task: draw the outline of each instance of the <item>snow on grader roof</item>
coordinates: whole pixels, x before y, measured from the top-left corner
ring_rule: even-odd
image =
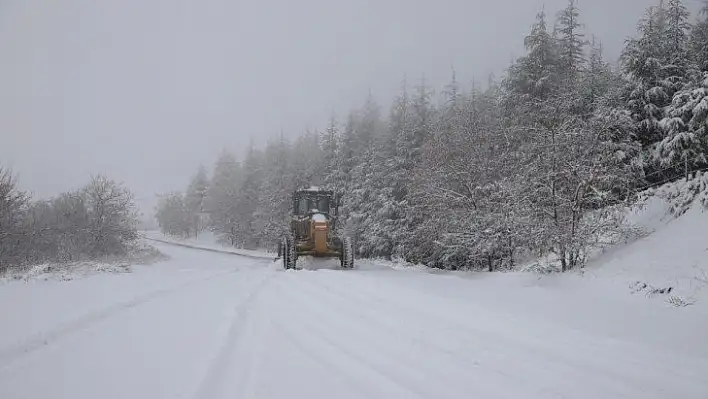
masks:
[[[300,188],[295,191],[297,193],[306,193],[321,194],[332,195],[335,193],[331,190],[330,190],[317,186],[310,186],[308,187],[304,187]]]

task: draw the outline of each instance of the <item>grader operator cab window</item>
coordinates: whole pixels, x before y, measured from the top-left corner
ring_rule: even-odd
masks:
[[[308,204],[308,200],[305,198],[301,198],[297,200],[296,201],[296,214],[301,215],[306,215],[309,209]]]
[[[329,199],[326,197],[303,197],[295,200],[295,213],[298,215],[306,215],[311,211],[316,210],[322,213],[329,213]]]
[[[329,213],[329,202],[327,197],[321,197],[317,199],[317,202],[315,207],[319,212],[324,213]]]
[[[330,214],[330,204],[329,197],[322,195],[312,195],[310,196],[303,196],[295,199],[294,208],[295,214],[301,216],[306,215],[312,211],[316,211],[321,213]]]

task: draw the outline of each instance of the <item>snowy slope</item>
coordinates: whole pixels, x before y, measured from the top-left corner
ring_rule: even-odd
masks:
[[[272,262],[158,244],[171,260],[118,275],[94,275],[70,281],[38,280],[8,282],[0,285],[0,398],[6,398],[347,398],[667,398],[705,398],[708,394],[708,346],[704,345],[708,318],[698,316],[697,307],[663,307],[618,291],[604,292],[605,286],[577,276],[539,279],[530,273],[437,275],[414,269],[404,271],[373,262],[362,262],[360,271],[338,270],[327,261],[306,263],[307,269],[285,272]]]
[[[672,288],[669,294],[654,296],[668,300],[678,299],[702,308],[708,314],[708,210],[698,201],[686,206],[686,212],[677,217],[672,216],[671,208],[675,204],[661,197],[654,196],[649,198],[644,206],[633,208],[628,217],[630,223],[643,228],[648,232],[646,236],[626,245],[611,249],[606,253],[594,259],[587,267],[587,276],[622,285],[645,297],[651,288]]]

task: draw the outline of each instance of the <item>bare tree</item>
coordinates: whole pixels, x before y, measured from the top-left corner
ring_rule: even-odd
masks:
[[[137,239],[137,213],[133,201],[133,196],[131,192],[120,184],[101,175],[93,176],[90,183],[82,190],[88,210],[89,220],[88,231],[93,240],[90,251],[94,255],[117,254],[124,253],[128,245]]]
[[[0,167],[0,272],[6,271],[10,264],[17,262],[21,259],[25,248],[21,245],[24,237],[22,226],[22,220],[23,214],[29,199],[25,193],[18,189],[16,179],[11,170],[6,168]]]

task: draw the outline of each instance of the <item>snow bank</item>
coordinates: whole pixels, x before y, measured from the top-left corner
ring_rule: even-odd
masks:
[[[636,294],[664,297],[669,301],[678,305],[695,303],[702,299],[708,303],[708,286],[708,214],[700,202],[694,202],[677,219],[671,216],[676,209],[670,202],[658,197],[652,197],[643,211],[638,209],[634,211],[635,222],[650,230],[650,234],[627,245],[616,248],[592,260],[586,268],[586,272],[595,277],[615,280],[626,285],[627,289]]]
[[[144,244],[138,244],[132,248],[126,256],[119,256],[103,257],[99,259],[65,262],[43,263],[19,270],[11,270],[0,278],[0,282],[39,280],[45,281],[50,280],[68,281],[102,273],[130,273],[135,266],[149,265],[170,258],[151,246]]]
[[[662,202],[668,207],[668,211],[674,216],[678,217],[687,212],[694,204],[708,208],[708,172],[704,172],[698,171],[693,178],[688,181],[684,179],[680,179],[674,182],[665,184],[656,188],[651,188],[645,191],[640,194],[640,205],[658,201]]]

